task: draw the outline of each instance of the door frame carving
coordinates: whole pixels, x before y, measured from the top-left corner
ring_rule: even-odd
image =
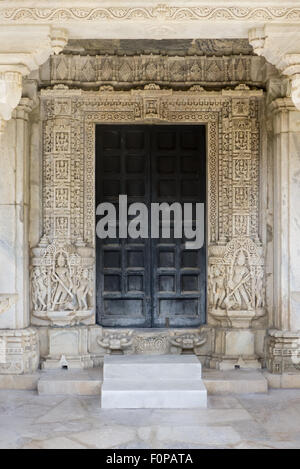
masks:
[[[211,284],[210,265],[215,263],[225,255],[227,243],[236,238],[250,238],[263,255],[259,238],[259,171],[260,149],[260,110],[263,92],[259,90],[250,90],[246,85],[240,85],[233,90],[207,91],[195,85],[186,91],[161,90],[156,84],[149,84],[142,90],[116,91],[111,87],[105,87],[97,91],[84,91],[80,89],[70,89],[64,85],[58,85],[41,91],[43,130],[43,236],[39,245],[33,249],[32,266],[32,296],[39,293],[33,273],[42,266],[48,276],[46,250],[54,243],[67,251],[73,260],[78,254],[80,266],[89,270],[93,283],[95,279],[94,265],[95,256],[95,124],[115,123],[122,124],[204,124],[207,130],[207,227],[208,291],[207,298],[211,298]],[[90,315],[82,320],[82,310],[78,313],[62,308],[61,315],[49,310],[35,311],[33,306],[32,323],[38,325],[56,325],[95,324],[95,290],[89,301]],[[216,325],[221,324],[209,313],[214,306],[208,302],[207,323]],[[70,262],[70,276],[74,273]]]

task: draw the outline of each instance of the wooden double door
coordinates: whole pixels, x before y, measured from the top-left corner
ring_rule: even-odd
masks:
[[[206,195],[206,162],[205,127],[200,125],[96,125],[96,206],[103,202],[109,202],[115,205],[118,225],[118,214],[119,195],[125,194],[129,205],[136,202],[142,202],[147,206],[149,215],[149,238],[101,239],[96,236],[96,278],[97,300],[97,323],[107,327],[195,327],[205,322],[206,299],[206,252],[205,245],[200,249],[194,250],[186,249],[185,243],[187,239],[174,238],[174,223],[171,221],[170,238],[150,238],[150,223],[151,203],[156,202],[205,203]],[[96,223],[100,220],[96,215]]]

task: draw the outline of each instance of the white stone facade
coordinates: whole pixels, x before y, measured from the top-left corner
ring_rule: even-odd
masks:
[[[63,7],[52,0],[37,7],[31,2],[2,2],[0,9],[0,35],[8,34],[7,46],[0,47],[1,99],[0,221],[0,356],[8,357],[7,366],[0,362],[0,372],[14,374],[34,371],[40,362],[46,368],[61,367],[64,362],[70,367],[88,368],[99,364],[105,352],[134,353],[196,353],[205,366],[222,369],[267,367],[272,373],[297,372],[300,334],[299,181],[300,115],[298,109],[298,59],[300,55],[295,38],[300,30],[300,2],[291,2],[281,9],[276,2],[238,2],[244,5],[229,8],[219,3],[207,9],[202,1],[183,6],[178,3],[159,5],[148,2],[139,7],[128,2],[121,7],[111,6],[107,0],[101,8],[91,2],[64,2]],[[95,323],[95,126],[102,123],[152,124],[199,123],[207,126],[207,229],[207,323],[198,329],[159,329],[140,330],[106,329]],[[258,55],[187,55],[183,57],[135,55],[129,57],[95,54],[60,53],[68,39],[127,38],[129,25],[132,39],[199,37],[199,31],[207,38],[248,38]],[[61,285],[61,278],[71,279],[72,288],[67,292]],[[36,50],[32,41],[40,43],[40,50]],[[18,45],[23,42],[23,50],[18,52]]]

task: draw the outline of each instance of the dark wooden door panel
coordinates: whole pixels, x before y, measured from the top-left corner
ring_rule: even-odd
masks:
[[[150,274],[150,262],[151,248],[149,239],[108,239],[102,240],[97,237],[96,242],[97,276],[97,321],[104,326],[145,327],[151,327],[151,309],[150,300],[151,293]],[[150,166],[149,155],[150,135],[143,126],[97,126],[96,133],[96,203],[109,202],[115,205],[118,219],[118,199],[120,194],[127,194],[129,204],[133,202],[144,202],[149,206],[150,198]]]
[[[152,267],[154,280],[152,290],[152,323],[154,327],[163,327],[167,325],[175,327],[183,327],[196,326],[205,321],[205,284],[206,280],[205,263],[205,247],[198,250],[186,250],[185,245],[186,238],[179,239],[172,236],[168,239],[161,238],[152,240]],[[151,149],[151,179],[152,185],[151,202],[166,203],[180,202],[181,206],[185,203],[205,202],[206,167],[205,162],[205,128],[201,126],[161,126],[152,128]],[[171,223],[171,235],[175,233]]]
[[[172,222],[170,228],[171,234],[170,238],[148,239],[96,239],[97,275],[97,321],[104,326],[129,327],[189,327],[197,326],[205,321],[206,262],[205,247],[198,250],[186,250],[185,239],[175,239],[173,235],[174,227]],[[206,187],[205,138],[205,126],[151,126],[103,125],[96,128],[96,203],[111,202],[117,207],[119,194],[128,194],[128,204],[135,202],[143,202],[148,206],[149,215],[151,202],[178,202],[182,204],[186,202],[205,202]]]

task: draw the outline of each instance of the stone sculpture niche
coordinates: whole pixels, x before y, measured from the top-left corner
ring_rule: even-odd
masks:
[[[55,241],[49,245],[47,239],[42,239],[38,247],[33,250],[33,267],[31,273],[31,283],[32,287],[31,296],[33,312],[33,317],[36,323],[48,321],[52,325],[61,326],[85,323],[94,316],[93,311],[93,265],[94,263],[91,250],[83,245],[79,247],[72,246]]]
[[[262,249],[249,238],[237,238],[232,240],[225,246],[218,246],[214,247],[210,260],[208,285],[209,289],[209,311],[211,316],[225,327],[250,327],[253,320],[262,317],[265,313],[264,271],[263,262]]]

